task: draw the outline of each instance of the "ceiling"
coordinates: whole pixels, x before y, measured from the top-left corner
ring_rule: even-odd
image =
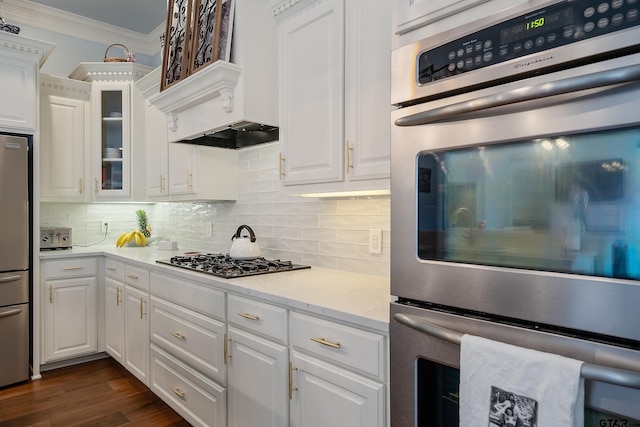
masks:
[[[68,12],[98,21],[143,34],[149,34],[165,21],[167,12],[167,0],[109,0],[105,1],[93,0],[31,0],[32,2]]]

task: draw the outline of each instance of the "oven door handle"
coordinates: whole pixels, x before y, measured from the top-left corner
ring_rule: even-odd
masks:
[[[593,380],[630,388],[640,389],[640,372],[626,370],[588,363],[583,363],[581,370],[581,377],[588,380]],[[457,331],[445,328],[426,321],[419,317],[398,313],[393,316],[396,321],[402,324],[423,333],[456,345],[460,345],[463,334]]]
[[[632,65],[611,70],[603,71],[541,84],[524,87],[466,101],[452,104],[418,113],[397,119],[394,123],[398,126],[414,126],[432,123],[455,116],[501,106],[584,90],[608,86],[640,80],[640,65]]]

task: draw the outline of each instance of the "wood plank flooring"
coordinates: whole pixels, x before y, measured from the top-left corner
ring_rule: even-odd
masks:
[[[0,427],[52,427],[127,426],[186,427],[191,426],[111,357],[82,364],[44,372],[41,379],[0,389]]]

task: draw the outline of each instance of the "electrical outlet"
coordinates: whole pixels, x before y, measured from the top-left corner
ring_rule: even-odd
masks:
[[[104,233],[106,232],[107,233],[111,231],[111,223],[109,220],[103,219],[101,222],[101,232]]]
[[[379,229],[370,229],[369,232],[369,253],[381,254],[382,250],[382,231]]]
[[[206,237],[212,237],[212,224],[211,222],[207,222],[206,225]]]

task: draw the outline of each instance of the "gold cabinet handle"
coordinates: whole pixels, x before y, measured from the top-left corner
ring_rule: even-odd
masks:
[[[187,339],[186,338],[186,337],[178,332],[172,332],[171,335],[178,339],[183,340]]]
[[[351,161],[351,155],[353,151],[353,147],[350,144],[348,140],[346,142],[346,173],[349,174],[351,168],[352,169],[353,169],[353,165]]]
[[[52,295],[52,285],[50,285],[49,288],[49,299],[50,303],[53,303],[52,298],[53,300]]]
[[[193,184],[192,179],[193,181],[193,175],[191,171],[187,171],[187,189],[190,190],[193,188]]]
[[[260,320],[260,318],[259,316],[255,316],[248,313],[238,313],[238,315],[244,318],[249,320],[256,321]]]
[[[161,173],[160,178],[160,192],[163,193],[164,193],[165,189],[164,185],[165,181],[165,179]]]
[[[123,289],[117,288],[116,291],[116,303],[118,307],[122,302],[121,296],[122,290]]]
[[[138,280],[139,278],[139,276],[133,274],[129,274],[128,276],[127,274],[127,277],[134,280]]]
[[[296,367],[294,367],[292,362],[289,362],[289,399],[292,400],[293,396],[293,392],[298,390],[298,388],[293,386],[293,371],[297,371],[299,369]]]
[[[70,267],[64,267],[63,270],[68,271],[76,270],[80,270],[84,268],[80,266],[72,266]]]
[[[79,194],[83,194],[83,178],[80,178],[79,181]]]
[[[178,387],[175,387],[171,389],[174,394],[183,399],[186,399],[186,393]]]
[[[223,353],[224,361],[225,366],[228,362],[228,358],[231,358],[231,355],[229,353],[229,348],[228,344],[231,340],[228,335],[226,332],[224,335],[224,355]]]
[[[140,297],[140,318],[143,319],[143,316],[147,314],[144,310],[144,305],[145,307],[146,302],[144,299],[144,297]]]
[[[279,153],[279,178],[281,181],[284,176],[285,176],[284,167],[285,157],[281,154],[283,153]]]
[[[116,272],[117,270],[116,268],[112,267],[107,267],[107,271],[108,270],[112,272]]]
[[[321,337],[319,338],[310,338],[310,340],[323,345],[333,348],[340,349],[342,345],[338,342],[331,342],[324,339],[326,338]]]
[[[98,193],[98,180],[99,179],[95,178],[94,183],[94,187],[95,187],[94,189],[95,193]]]

